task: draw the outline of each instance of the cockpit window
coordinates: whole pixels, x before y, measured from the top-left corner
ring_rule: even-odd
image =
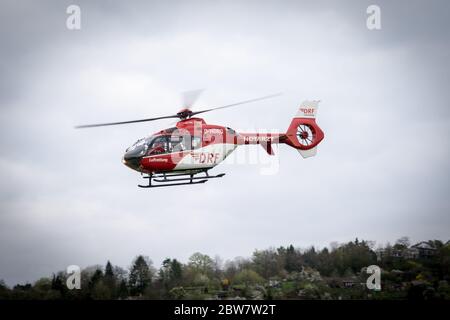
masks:
[[[201,147],[201,137],[193,137],[188,134],[186,135],[164,135],[154,136],[139,140],[131,147],[128,149],[135,148],[140,145],[144,144],[147,151],[147,155],[154,155],[177,152],[180,152],[188,150],[196,149]]]
[[[154,138],[148,146],[149,154],[150,155],[161,154],[169,152],[169,140],[167,136],[159,136],[155,138]]]

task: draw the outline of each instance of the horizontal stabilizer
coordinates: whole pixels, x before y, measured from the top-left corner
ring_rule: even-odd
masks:
[[[300,153],[303,158],[308,158],[316,155],[317,153],[317,146],[311,149],[305,150],[297,149],[299,153]]]

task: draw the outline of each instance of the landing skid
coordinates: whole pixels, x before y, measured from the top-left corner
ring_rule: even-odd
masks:
[[[206,182],[210,179],[223,177],[226,174],[224,173],[212,176],[208,174],[208,170],[207,170],[190,173],[151,173],[143,177],[144,179],[148,179],[148,185],[138,185],[138,187],[143,188],[150,188],[172,186],[186,185],[197,184],[202,184]],[[194,176],[204,173],[204,176]]]

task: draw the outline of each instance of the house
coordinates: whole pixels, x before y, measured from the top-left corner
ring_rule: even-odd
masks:
[[[403,257],[403,251],[398,249],[391,248],[389,249],[380,249],[376,250],[377,261],[380,261],[385,258],[391,257],[395,258],[399,258]]]
[[[360,285],[364,285],[361,282],[357,277],[348,277],[344,278],[338,277],[329,277],[331,278],[326,278],[324,279],[327,284],[330,288],[353,288]]]
[[[428,242],[422,241],[410,247],[410,249],[415,249],[418,254],[418,257],[423,258],[427,258],[431,257],[435,255],[437,250],[431,245]]]
[[[346,279],[342,280],[342,285],[346,288],[352,288],[359,284],[360,283],[353,279]]]
[[[429,258],[435,255],[437,251],[435,247],[428,242],[422,241],[408,248],[401,249],[397,248],[383,249],[379,249],[376,251],[377,257],[377,261],[381,261],[384,258],[390,257],[393,258],[416,259],[421,258]],[[450,240],[446,244],[450,243]]]
[[[420,254],[419,248],[411,247],[403,251],[403,257],[406,259],[415,259],[419,258]]]
[[[397,258],[401,258],[403,255],[403,250],[396,249],[392,249],[391,252],[391,256]]]
[[[281,282],[277,280],[273,279],[270,279],[268,283],[269,288],[281,288]]]

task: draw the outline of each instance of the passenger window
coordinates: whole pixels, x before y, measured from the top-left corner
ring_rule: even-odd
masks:
[[[170,152],[178,152],[186,150],[186,145],[184,141],[183,136],[171,136],[170,143]]]
[[[179,152],[189,150],[196,149],[201,147],[201,137],[192,137],[188,134],[186,135],[179,135],[181,136],[174,135],[167,137],[166,144],[167,145],[164,149],[165,152]],[[162,137],[157,137],[154,141],[150,148],[152,150],[158,145],[160,146]]]
[[[197,149],[201,147],[201,137],[194,137],[196,136],[192,137],[192,149]]]

